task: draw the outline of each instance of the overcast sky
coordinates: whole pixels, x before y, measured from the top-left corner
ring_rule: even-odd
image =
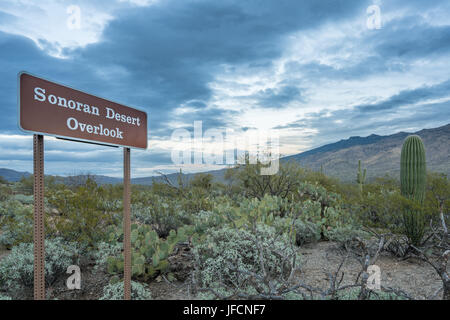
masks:
[[[17,124],[17,73],[22,70],[128,105],[146,110],[149,117],[149,147],[147,151],[132,150],[132,177],[154,175],[156,170],[172,171],[179,167],[171,162],[172,132],[179,127],[193,131],[194,121],[203,121],[203,130],[211,128],[222,130],[229,128],[251,130],[270,129],[279,134],[281,155],[290,155],[353,136],[386,135],[401,131],[414,131],[441,126],[450,123],[450,1],[396,0],[343,0],[339,1],[323,0],[238,0],[234,1],[148,0],[54,1],[0,0],[0,167],[32,172],[32,136],[19,131]],[[122,174],[122,150],[45,138],[45,173],[63,175],[87,172],[117,176]],[[184,171],[206,170],[214,167],[209,165],[185,166]],[[380,9],[380,25],[376,24],[376,12],[368,8],[374,4]]]

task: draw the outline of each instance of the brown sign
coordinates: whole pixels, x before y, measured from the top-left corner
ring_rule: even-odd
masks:
[[[147,116],[146,112],[132,108],[65,86],[34,76],[24,72],[18,74],[19,88],[19,127],[25,131],[87,142],[93,142],[116,146],[132,147],[143,149],[147,149]]]

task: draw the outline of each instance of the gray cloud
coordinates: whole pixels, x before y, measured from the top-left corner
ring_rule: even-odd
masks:
[[[150,135],[161,139],[170,136],[172,129],[167,124],[177,121],[190,131],[194,120],[203,120],[204,130],[231,125],[240,112],[224,110],[210,102],[214,92],[210,85],[223,70],[224,65],[235,71],[251,72],[273,68],[272,62],[283,55],[286,39],[294,32],[316,30],[326,23],[338,26],[340,22],[358,18],[365,19],[365,9],[372,1],[343,0],[275,1],[229,1],[167,0],[150,7],[127,7],[115,13],[115,17],[105,28],[99,42],[75,49],[65,49],[63,53],[69,59],[59,59],[47,55],[58,47],[42,38],[38,41],[43,51],[32,41],[24,37],[0,32],[0,102],[2,113],[0,120],[0,134],[17,134],[16,77],[18,71],[25,70],[122,103],[142,108],[148,112]],[[429,25],[417,12],[449,7],[445,1],[395,1],[383,4],[382,12],[410,8],[405,15],[383,26],[382,30],[366,33],[360,38],[347,37],[342,44],[355,49],[369,47],[369,54],[353,63],[353,50],[344,67],[339,68],[317,62],[290,61],[285,66],[285,78],[274,84],[273,88],[259,91],[254,95],[241,98],[256,100],[255,106],[266,108],[282,108],[293,101],[308,102],[308,87],[304,84],[335,80],[360,80],[393,71],[402,72],[410,70],[412,63],[419,59],[429,62],[435,59],[448,57],[450,46],[450,26]],[[445,98],[450,85],[447,81],[436,85],[401,91],[386,100],[372,104],[361,104],[353,108],[331,112],[331,118],[326,110],[310,114],[305,118],[278,129],[312,128],[320,131],[314,138],[315,144],[334,141],[336,138],[389,128],[389,130],[399,129],[407,123],[426,126],[449,119],[447,103],[429,104],[429,99]],[[122,153],[112,150],[65,142],[48,142],[49,160],[60,170],[75,163],[89,164],[103,173],[114,168],[106,163],[120,164]],[[8,141],[0,141],[1,161],[31,161],[31,144],[20,140],[17,146]],[[169,155],[162,151],[154,151],[151,146],[148,152],[136,152],[136,166],[149,167],[170,162]],[[183,106],[191,108],[190,112],[175,116],[173,111]],[[2,12],[0,5],[0,19],[21,19]],[[320,54],[327,55],[340,48],[339,44]],[[411,106],[406,113],[405,105]],[[334,120],[343,120],[340,125]],[[76,154],[76,163],[71,157]]]

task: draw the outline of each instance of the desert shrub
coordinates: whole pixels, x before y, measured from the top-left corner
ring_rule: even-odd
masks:
[[[12,188],[11,188],[7,185],[0,182],[0,202],[5,201],[12,195]],[[0,178],[2,178],[1,176]]]
[[[11,197],[13,198],[13,199],[18,201],[22,203],[23,204],[33,204],[34,202],[34,196],[32,195],[17,194]]]
[[[299,246],[304,244],[316,242],[316,241],[320,240],[321,234],[321,229],[320,225],[306,220],[302,220],[299,218],[294,219],[290,217],[276,217],[274,221],[272,226],[275,227],[277,233],[288,234],[293,231],[295,235],[295,244]]]
[[[321,235],[320,234],[321,230],[320,226],[312,222],[308,221],[305,221],[297,220],[294,222],[295,236],[296,240],[296,244],[300,246],[307,243],[311,243],[320,240]]]
[[[106,285],[103,289],[103,295],[100,300],[124,300],[124,285],[123,280],[115,283]],[[151,292],[145,285],[135,281],[131,281],[131,300],[151,300]]]
[[[356,207],[355,214],[362,223],[368,226],[375,228],[387,229],[395,233],[401,232],[402,218],[401,213],[403,209],[404,201],[399,189],[395,190],[390,190],[370,185],[365,188],[370,190],[360,201],[359,205]]]
[[[192,215],[192,226],[194,227],[193,231],[197,234],[201,235],[205,233],[209,230],[223,225],[228,222],[225,216],[221,213],[220,209],[218,210],[216,209],[212,211],[201,211],[197,213]]]
[[[156,196],[152,196],[153,200],[148,202],[148,204],[132,204],[132,216],[138,221],[145,224],[151,225],[152,227],[157,233],[159,237],[168,237],[170,230],[175,230],[184,225],[190,223],[189,215],[183,211],[180,204],[176,201]]]
[[[194,175],[194,176],[189,182],[189,183],[191,187],[203,189],[208,192],[212,190],[214,177],[212,174],[198,173]]]
[[[120,213],[109,212],[104,210],[104,195],[102,189],[98,188],[95,182],[88,179],[85,185],[78,186],[74,192],[66,188],[49,193],[48,198],[49,204],[53,206],[59,213],[59,215],[54,215],[47,226],[48,234],[54,236],[59,236],[70,242],[72,241],[80,243],[84,247],[89,249],[94,248],[96,243],[106,239],[106,230],[108,226],[117,224],[121,217]]]
[[[213,196],[208,193],[203,189],[193,188],[186,192],[184,197],[179,199],[179,202],[183,211],[189,213],[195,213],[201,211],[207,211],[213,209],[214,203]]]
[[[225,179],[229,181],[230,185],[230,190],[235,190],[239,193],[251,198],[255,197],[259,199],[263,198],[266,195],[278,196],[284,198],[289,198],[290,195],[295,192],[297,187],[303,178],[304,170],[296,163],[292,161],[292,162],[279,163],[279,169],[277,173],[272,175],[262,175],[261,170],[268,167],[268,166],[261,163],[251,164],[248,157],[243,160],[244,164],[237,165],[236,167],[228,169],[225,174]]]
[[[248,294],[259,291],[247,280],[252,276],[247,272],[263,275],[262,264],[267,274],[274,279],[284,279],[293,262],[288,259],[281,259],[284,255],[292,254],[296,256],[299,264],[300,257],[294,252],[289,239],[282,235],[277,235],[274,228],[258,223],[253,231],[228,227],[208,231],[205,240],[195,245],[193,250],[196,268],[194,275],[199,288],[211,288],[224,292],[229,292],[228,287],[239,288]],[[260,252],[263,252],[263,262],[261,265]]]
[[[34,182],[34,177],[33,175],[30,175],[26,176],[22,176],[20,180],[16,184],[16,191],[18,191],[27,195],[31,195],[33,194]]]
[[[10,253],[0,261],[0,281],[6,288],[8,292],[14,292],[33,287],[34,271],[34,254],[33,249],[34,245],[31,243],[22,243],[13,247]],[[77,246],[66,242],[61,239],[50,239],[45,242],[45,280],[47,286],[51,286],[61,274],[65,274],[67,267],[73,264],[77,264],[78,257],[77,252]]]
[[[115,256],[119,255],[122,251],[123,247],[123,243],[121,242],[114,242],[110,243],[106,242],[101,242],[96,245],[96,249],[92,252],[92,258],[94,259],[95,263],[95,269],[99,269],[101,268],[106,269],[107,265],[108,259],[111,256]]]
[[[361,240],[370,238],[370,234],[363,230],[359,226],[347,225],[343,225],[333,229],[327,230],[326,235],[329,240],[339,243],[342,247],[346,248],[350,247],[353,241],[357,238],[361,239]]]
[[[26,206],[15,200],[7,200],[7,201],[0,203],[0,224],[1,230],[0,239],[0,243],[6,247],[9,248],[21,242],[29,242],[32,240],[33,232],[33,212],[31,206]]]
[[[404,300],[406,299],[393,293],[384,292],[380,290],[373,290],[372,292],[371,290],[368,300]],[[337,300],[358,300],[358,296],[360,292],[360,288],[352,288],[344,290],[338,291],[336,296]]]
[[[0,300],[12,300],[11,297],[4,295],[0,294]]]
[[[445,212],[449,212],[450,204],[450,181],[446,174],[440,173],[429,173],[427,177],[427,189],[425,201],[424,206],[425,213],[428,219],[432,218],[435,222],[440,219],[440,213],[444,214]]]

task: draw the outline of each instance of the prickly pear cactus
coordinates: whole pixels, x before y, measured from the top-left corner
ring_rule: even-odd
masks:
[[[136,278],[142,278],[147,279],[155,276],[159,273],[165,273],[170,265],[167,259],[173,251],[176,244],[187,239],[186,231],[182,228],[179,228],[178,231],[171,230],[169,235],[166,240],[159,238],[156,232],[147,225],[138,225],[134,224],[131,226],[132,262],[132,276]],[[123,273],[123,255],[120,257],[108,257],[108,272],[112,274]],[[118,236],[119,232],[110,237]]]

